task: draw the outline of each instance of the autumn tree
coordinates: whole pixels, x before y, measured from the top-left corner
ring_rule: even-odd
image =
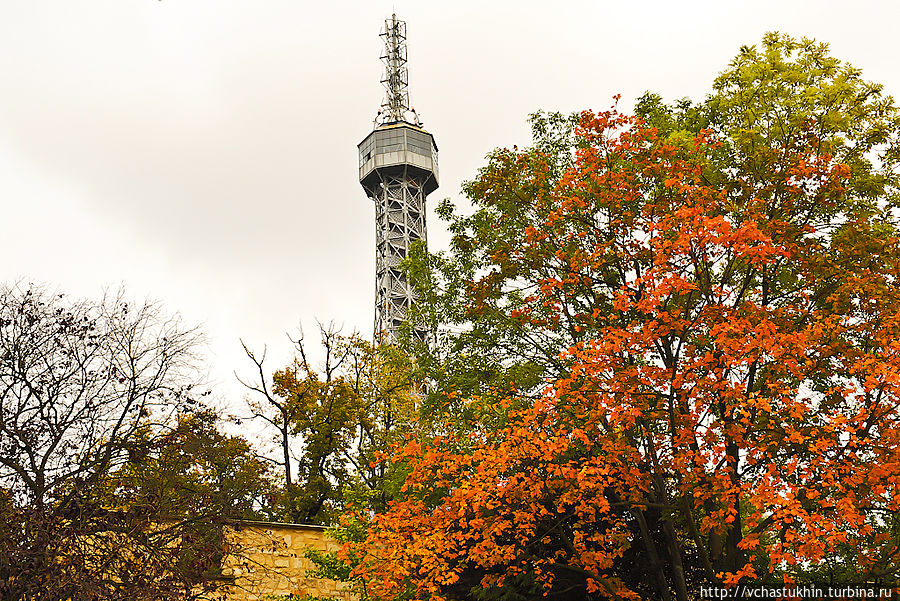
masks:
[[[143,514],[166,527],[149,529],[152,534],[162,533],[165,538],[177,536],[177,552],[170,557],[175,573],[184,574],[197,584],[215,588],[221,573],[224,530],[244,520],[265,519],[269,518],[268,507],[278,491],[271,467],[243,437],[223,433],[221,416],[209,408],[200,407],[194,410],[183,412],[161,428],[144,428],[134,440],[127,464],[106,478],[107,507],[118,507],[121,512]],[[239,557],[243,551],[232,542],[229,552]]]
[[[268,425],[278,448],[277,464],[282,468],[284,489],[281,501],[282,519],[302,523],[332,523],[348,502],[382,509],[390,496],[392,477],[389,467],[377,454],[401,438],[415,416],[416,388],[406,356],[397,349],[377,348],[357,335],[343,336],[332,327],[320,325],[321,348],[324,359],[318,368],[311,362],[310,353],[302,336],[295,340],[297,355],[290,364],[268,376],[263,357],[246,350],[255,367],[256,379],[244,383],[255,395],[249,399],[252,416]]]
[[[155,303],[130,304],[121,293],[96,301],[76,301],[35,286],[0,286],[0,525],[0,598],[5,600],[154,599],[193,598],[210,585],[209,570],[222,549],[218,541],[196,539],[204,519],[215,506],[202,506],[232,484],[205,471],[208,464],[182,444],[201,436],[194,427],[203,424],[208,445],[203,451],[208,459],[218,446],[230,463],[246,453],[246,449],[213,434],[210,414],[202,412],[193,392],[197,333],[164,314]],[[239,461],[237,465],[219,465],[226,473],[253,469]],[[175,456],[192,456],[178,467],[169,463]],[[175,422],[178,415],[197,414],[188,421]],[[246,493],[230,489],[237,501]]]
[[[819,574],[845,582],[895,582],[900,568],[896,520],[900,474],[897,404],[900,393],[900,248],[896,221],[898,111],[878,87],[863,81],[858,71],[830,57],[823,45],[770,33],[759,48],[746,48],[716,81],[714,94],[703,104],[667,107],[649,95],[640,104],[641,121],[612,112],[582,115],[573,132],[564,117],[538,118],[538,143],[531,149],[498,151],[466,190],[477,211],[465,218],[444,207],[454,233],[452,254],[422,259],[434,268],[419,267],[426,303],[463,326],[441,350],[426,357],[438,370],[430,410],[466,416],[447,437],[423,436],[399,450],[394,460],[410,469],[401,497],[376,522],[365,545],[354,548],[368,559],[357,571],[382,598],[499,597],[631,597],[688,600],[700,585],[787,581]]]
[[[157,514],[173,519],[189,516],[198,520],[205,516],[217,516],[226,520],[263,519],[266,515],[262,512],[274,485],[269,464],[260,458],[249,442],[242,437],[224,433],[220,416],[210,408],[201,407],[195,410],[183,412],[156,433],[145,428],[135,440],[130,450],[129,461],[109,481],[125,507],[155,499]]]
[[[702,131],[712,131],[721,145],[709,152],[701,174],[706,183],[728,190],[728,211],[738,211],[755,196],[767,197],[786,167],[779,156],[803,148],[814,134],[820,153],[849,166],[853,174],[844,203],[860,211],[880,211],[898,201],[898,162],[900,158],[900,113],[880,85],[864,80],[860,70],[829,55],[827,45],[774,33],[767,34],[759,46],[743,47],[730,66],[715,80],[711,94],[702,103],[685,100],[666,105],[659,96],[648,92],[638,102],[634,112],[671,144],[689,144]],[[455,399],[507,393],[511,381],[520,392],[540,385],[547,373],[560,373],[559,353],[583,336],[568,319],[580,309],[564,300],[559,314],[546,317],[560,320],[557,328],[526,328],[512,316],[555,266],[518,259],[522,231],[542,224],[543,217],[533,201],[541,192],[529,176],[514,184],[508,180],[515,174],[494,171],[464,185],[464,192],[474,211],[467,215],[446,200],[436,210],[447,222],[452,235],[450,252],[428,255],[420,246],[410,267],[412,279],[418,283],[423,300],[419,306],[431,327],[443,330],[443,344],[416,357],[417,364],[426,368],[434,383],[428,404],[439,420],[472,421],[481,411],[476,404],[455,402],[443,393],[456,390]],[[573,134],[578,115],[536,113],[531,117],[535,146],[522,156],[554,181],[572,164],[579,142]],[[808,218],[833,223],[844,219],[842,205],[814,207]],[[498,184],[487,199],[488,177]]]

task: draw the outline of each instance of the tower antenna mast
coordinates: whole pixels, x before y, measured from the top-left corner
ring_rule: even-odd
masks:
[[[386,19],[384,30],[380,35],[383,39],[384,47],[381,59],[384,64],[384,75],[382,81],[385,91],[385,96],[376,120],[376,125],[404,121],[410,122],[417,125],[421,125],[414,111],[410,109],[408,90],[408,81],[406,33],[406,22],[399,20],[394,13],[390,19]]]

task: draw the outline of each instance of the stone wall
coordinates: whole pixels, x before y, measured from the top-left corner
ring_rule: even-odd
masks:
[[[221,592],[226,601],[262,601],[277,596],[294,594],[299,596],[310,595],[347,601],[353,601],[348,584],[308,577],[306,572],[314,567],[305,556],[306,548],[311,547],[324,551],[334,551],[341,545],[327,537],[324,527],[292,524],[257,522],[245,522],[234,526],[225,534],[225,554],[222,567],[224,582]]]

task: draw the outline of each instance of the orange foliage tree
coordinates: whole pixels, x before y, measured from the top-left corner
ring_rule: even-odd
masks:
[[[376,516],[366,541],[350,551],[362,559],[356,570],[376,598],[454,599],[476,593],[483,598],[692,598],[700,585],[791,581],[836,556],[855,564],[859,580],[893,578],[900,567],[900,541],[894,531],[900,498],[900,291],[900,248],[896,231],[878,210],[846,202],[851,169],[822,151],[828,147],[810,125],[791,144],[768,149],[772,168],[764,185],[735,204],[741,174],[726,189],[706,172],[722,148],[711,134],[663,140],[654,129],[614,112],[581,115],[574,159],[562,167],[533,151],[498,151],[470,188],[488,207],[514,197],[528,206],[533,217],[515,244],[494,248],[491,267],[471,284],[472,308],[494,280],[541,275],[517,297],[510,318],[522,330],[565,331],[566,347],[556,358],[557,368],[536,397],[448,399],[506,416],[500,423],[411,440],[393,459],[409,473],[401,494],[385,513]]]

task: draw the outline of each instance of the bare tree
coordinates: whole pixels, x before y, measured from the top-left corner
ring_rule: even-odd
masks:
[[[243,378],[235,372],[235,377],[245,388],[256,394],[246,400],[250,413],[248,417],[238,419],[260,420],[276,431],[272,441],[278,449],[279,459],[266,458],[281,468],[285,496],[289,498],[293,496],[295,488],[292,470],[292,461],[296,461],[292,451],[294,423],[298,409],[295,403],[276,394],[265,366],[267,350],[264,346],[262,353],[253,352],[242,340],[241,345],[248,359],[253,363],[255,370],[252,380]],[[294,522],[299,521],[300,516],[289,510],[284,518]],[[307,366],[305,352],[301,359]]]
[[[0,287],[0,482],[39,507],[51,500],[64,505],[126,457],[136,430],[161,410],[172,409],[184,400],[197,332],[183,329],[177,319],[163,318],[158,306],[150,303],[132,307],[120,294],[97,302],[83,301],[68,303],[63,295],[51,295],[38,287],[20,288]]]
[[[0,285],[0,524],[0,597],[4,600],[48,599],[185,598],[196,592],[195,568],[202,562],[198,557],[185,560],[185,539],[191,531],[179,523],[159,521],[151,498],[138,506],[123,506],[126,465],[143,454],[156,431],[162,432],[170,417],[192,404],[190,391],[198,332],[184,327],[177,318],[166,317],[154,302],[133,305],[121,293],[108,295],[98,301],[73,301],[38,286]]]

